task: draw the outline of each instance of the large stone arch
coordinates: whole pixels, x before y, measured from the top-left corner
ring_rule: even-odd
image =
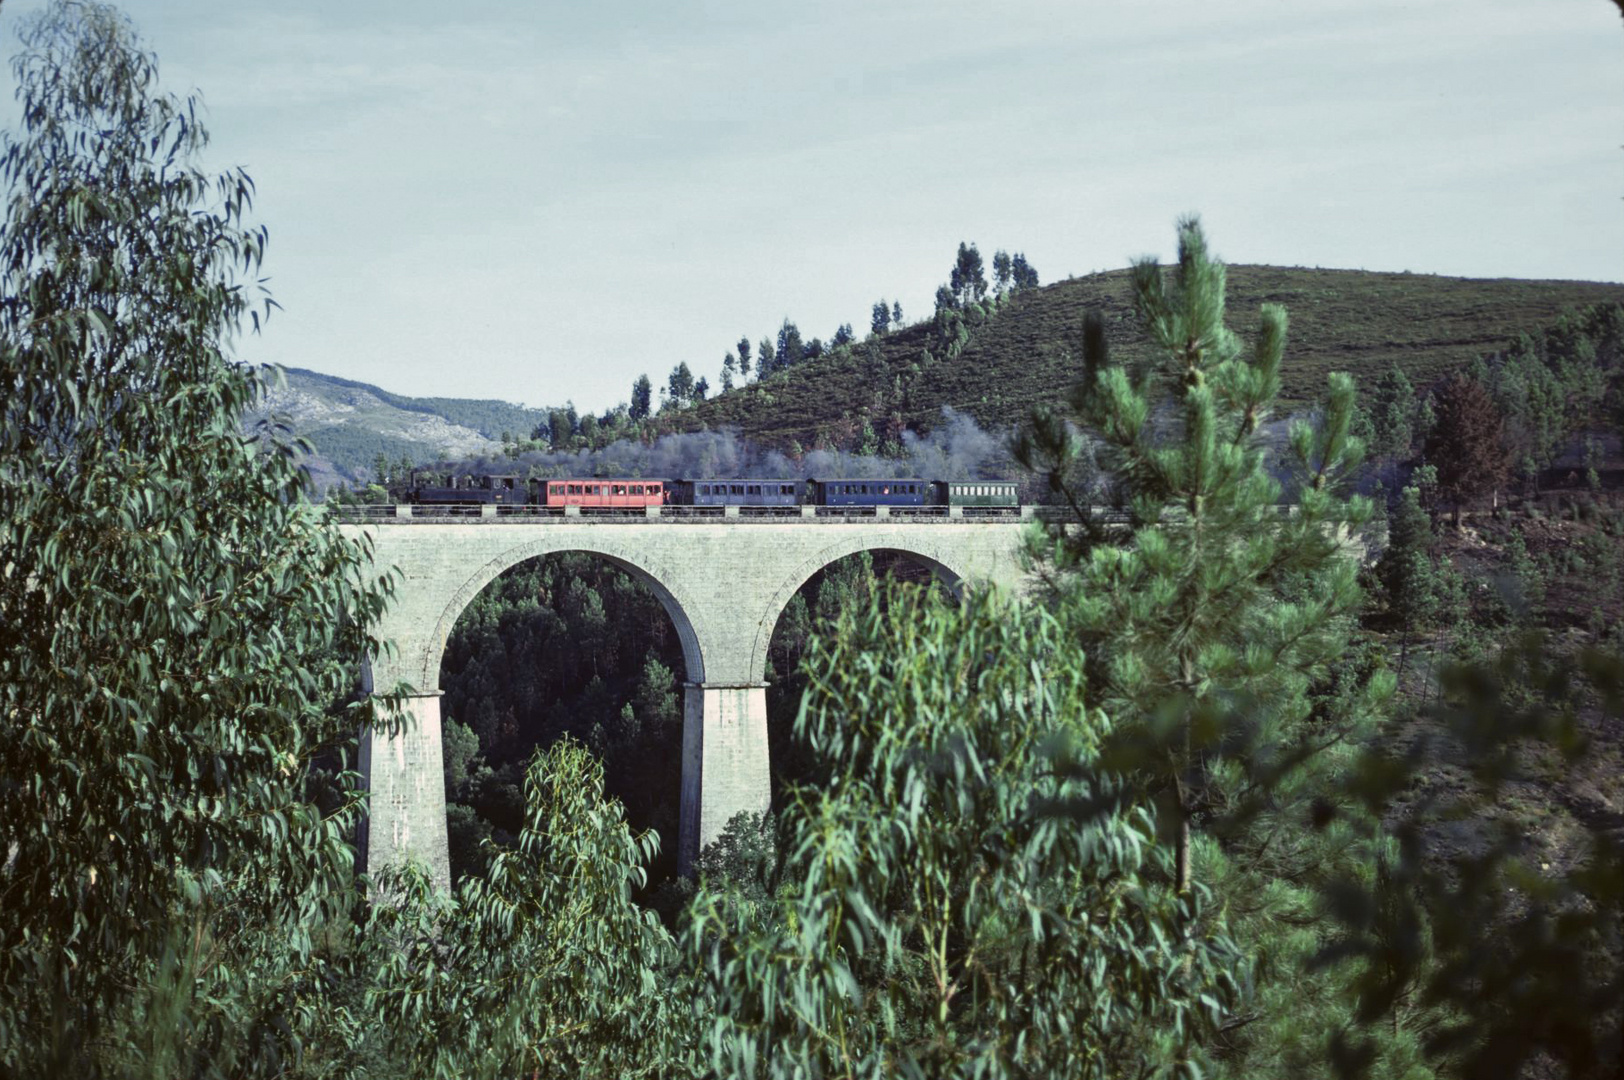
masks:
[[[893,536],[879,537],[857,535],[842,537],[801,561],[770,595],[757,632],[750,660],[750,670],[758,673],[764,671],[772,635],[779,619],[790,600],[818,571],[842,558],[868,551],[896,551],[917,560],[957,595],[969,574],[961,558],[936,544]]]
[[[677,575],[623,543],[597,540],[584,543],[580,538],[556,539],[548,538],[514,546],[486,562],[452,594],[437,621],[435,629],[420,658],[422,680],[415,685],[438,688],[439,672],[446,644],[458,618],[476,596],[507,570],[544,555],[578,552],[600,557],[630,574],[654,593],[671,619],[682,645],[688,682],[703,683],[706,664],[704,652],[689,612],[695,610],[694,602],[676,582]]]

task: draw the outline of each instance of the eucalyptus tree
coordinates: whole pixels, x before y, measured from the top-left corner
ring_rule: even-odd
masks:
[[[603,766],[583,747],[565,739],[533,759],[525,775],[524,825],[512,850],[487,849],[491,863],[485,875],[465,878],[454,896],[436,892],[426,876],[411,869],[386,884],[394,902],[374,906],[355,949],[368,976],[367,1012],[384,1019],[386,1075],[421,1077],[671,1077],[700,1074],[700,1033],[707,1004],[680,963],[675,942],[656,917],[631,899],[658,844],[654,833],[633,834],[618,802],[605,798]]]
[[[347,753],[369,706],[342,706],[391,586],[368,572],[363,551],[308,502],[297,450],[270,430],[244,434],[238,418],[261,397],[268,375],[231,360],[232,343],[246,316],[256,329],[272,305],[258,279],[267,233],[248,221],[254,185],[240,169],[210,176],[196,162],[207,140],[195,103],[158,92],[156,64],[122,14],[87,0],[58,0],[25,20],[15,68],[23,127],[5,136],[6,213],[0,232],[0,743],[0,1073],[7,1075],[241,1075],[284,1070],[308,1038],[347,1019],[316,1004],[326,992],[321,927],[350,901],[353,850],[345,841],[361,803]]]
[[[705,1046],[711,1075],[747,1077],[1138,1077],[1200,1074],[1201,1040],[1216,1027],[1236,992],[1239,967],[1234,950],[1203,916],[1204,890],[1180,898],[1169,886],[1170,852],[1158,844],[1147,807],[1128,805],[1098,756],[1112,722],[1085,701],[1086,677],[1059,620],[990,592],[970,593],[958,607],[917,589],[844,611],[833,634],[813,639],[796,733],[810,751],[814,780],[791,793],[780,813],[777,849],[784,854],[768,895],[707,880],[693,901],[685,939],[711,1013]]]

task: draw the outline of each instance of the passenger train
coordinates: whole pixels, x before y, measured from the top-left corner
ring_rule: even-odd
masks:
[[[636,478],[562,478],[525,480],[516,475],[454,476],[443,486],[414,482],[408,501],[421,505],[462,506],[490,505],[591,508],[597,510],[628,510],[662,506],[697,507],[787,507],[814,506],[844,508],[899,507],[943,507],[1013,508],[1018,505],[1017,484],[1008,481],[934,480],[910,477],[886,478],[726,478],[692,479]]]

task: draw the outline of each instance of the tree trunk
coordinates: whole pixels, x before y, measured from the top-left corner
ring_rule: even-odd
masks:
[[[1178,833],[1176,841],[1176,861],[1175,866],[1176,890],[1179,895],[1187,895],[1191,887],[1191,841],[1188,809],[1183,806],[1182,801],[1179,810]]]

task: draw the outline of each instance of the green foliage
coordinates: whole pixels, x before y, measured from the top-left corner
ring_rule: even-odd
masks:
[[[1340,550],[1339,537],[1369,516],[1368,500],[1337,496],[1337,480],[1359,465],[1363,447],[1348,433],[1354,411],[1352,380],[1333,374],[1330,402],[1314,423],[1296,422],[1290,432],[1290,459],[1300,488],[1293,514],[1279,513],[1280,486],[1268,473],[1258,432],[1277,395],[1286,324],[1285,310],[1265,304],[1251,360],[1224,323],[1225,267],[1209,257],[1199,225],[1192,219],[1180,223],[1178,267],[1169,285],[1152,259],[1134,267],[1139,310],[1164,362],[1131,370],[1109,362],[1103,326],[1096,316],[1084,324],[1084,377],[1071,395],[1069,415],[1040,411],[1016,448],[1019,459],[1047,474],[1051,488],[1064,489],[1086,444],[1075,433],[1079,426],[1098,442],[1100,462],[1133,517],[1130,529],[1108,536],[1080,501],[1078,522],[1052,525],[1032,534],[1032,554],[1049,569],[1054,591],[1083,647],[1095,655],[1093,699],[1141,744],[1122,753],[1164,808],[1163,817],[1179,850],[1179,886],[1189,884],[1188,830],[1193,819],[1223,812],[1233,784],[1221,780],[1224,762],[1266,774],[1304,753],[1327,734],[1310,724],[1309,687],[1347,647],[1349,616],[1361,606],[1355,562]],[[1153,422],[1153,396],[1165,386],[1164,421]],[[1371,704],[1385,692],[1379,680],[1368,688]]]
[[[630,419],[634,421],[645,419],[650,415],[652,407],[652,385],[647,375],[643,374],[634,383],[631,395],[629,414]]]
[[[1370,452],[1373,458],[1403,462],[1410,458],[1420,424],[1419,403],[1413,387],[1402,368],[1394,363],[1382,376],[1375,387],[1370,415]]]
[[[1505,351],[1488,358],[1475,373],[1488,391],[1505,421],[1507,449],[1513,460],[1529,459],[1538,469],[1550,467],[1572,437],[1587,424],[1594,423],[1610,387],[1615,391],[1624,372],[1624,305],[1597,304],[1575,313],[1567,314],[1535,335],[1520,334]]]
[[[699,1018],[693,997],[684,991],[673,942],[654,916],[631,899],[657,844],[653,834],[632,835],[618,804],[604,797],[602,768],[584,747],[565,741],[536,757],[525,776],[525,821],[515,849],[495,852],[486,877],[466,879],[454,897],[439,894],[416,872],[376,885],[388,902],[375,904],[358,945],[374,968],[365,1006],[390,1032],[389,1053],[399,1074],[426,1077],[663,1077],[683,1072]]]
[[[1232,990],[1233,951],[1203,924],[1203,890],[1180,900],[1166,884],[1168,858],[1145,811],[1118,806],[1114,782],[1096,770],[1095,750],[1107,722],[1085,703],[1082,671],[1057,620],[1038,611],[1019,612],[996,594],[972,594],[959,610],[918,592],[845,613],[835,636],[816,640],[798,730],[829,770],[826,784],[797,791],[781,814],[779,889],[771,901],[706,886],[695,899],[686,942],[700,963],[712,1003],[711,1068],[727,1076],[1150,1076],[1195,1071],[1198,1035],[1217,1021]]]
[[[942,405],[951,405],[987,428],[1018,428],[1034,406],[1055,401],[1057,390],[1075,383],[1082,358],[1075,340],[1084,311],[1098,310],[1111,350],[1129,367],[1155,358],[1134,317],[1131,272],[1115,270],[1021,289],[1018,301],[978,328],[955,356],[948,356],[926,309],[925,321],[908,327],[893,304],[891,330],[874,341],[885,371],[865,359],[829,354],[785,371],[773,387],[771,403],[754,392],[716,398],[679,417],[681,430],[734,426],[754,442],[783,449],[793,439],[810,448],[842,412],[857,415],[872,404],[875,391],[902,375],[908,391],[901,418],[910,429],[928,430],[939,423]],[[1355,377],[1363,399],[1395,363],[1417,388],[1462,369],[1499,342],[1557,321],[1565,309],[1624,300],[1624,286],[1570,282],[1488,281],[1409,274],[1253,266],[1229,267],[1227,305],[1235,326],[1256,325],[1262,304],[1278,303],[1291,308],[1292,350],[1281,370],[1280,411],[1304,410],[1323,395],[1328,373],[1344,369]],[[935,358],[926,378],[910,376],[909,369],[927,348]],[[1415,437],[1424,438],[1424,421]]]
[[[1388,544],[1377,566],[1377,575],[1383,586],[1388,607],[1407,627],[1421,628],[1432,623],[1439,613],[1440,599],[1433,551],[1434,537],[1431,516],[1422,505],[1418,487],[1405,487],[1389,522]]]
[[[772,373],[785,370],[801,363],[806,351],[800,332],[796,324],[786,318],[777,332],[776,346],[772,353]],[[762,356],[768,355],[765,349]]]
[[[1523,822],[1496,812],[1509,789],[1541,755],[1561,769],[1576,767],[1590,749],[1577,718],[1589,692],[1615,721],[1624,711],[1624,659],[1587,651],[1574,662],[1555,658],[1544,640],[1530,635],[1480,665],[1449,668],[1443,675],[1445,697],[1431,710],[1437,736],[1405,748],[1365,756],[1343,781],[1340,801],[1370,822],[1384,820],[1396,839],[1379,877],[1341,879],[1326,890],[1329,909],[1344,932],[1321,952],[1320,963],[1349,968],[1358,982],[1362,1030],[1340,1041],[1339,1076],[1371,1075],[1369,1038],[1410,1001],[1438,1017],[1423,1048],[1455,1076],[1522,1077],[1530,1062],[1571,1077],[1615,1076],[1624,1052],[1618,1040],[1619,1001],[1624,998],[1624,849],[1604,821],[1589,821],[1565,867],[1540,866]],[[1444,758],[1463,764],[1467,779],[1414,799],[1418,773]],[[1478,841],[1439,859],[1428,839],[1449,822],[1474,821]]]
[[[1457,523],[1462,505],[1495,490],[1504,482],[1509,470],[1509,457],[1503,442],[1502,418],[1492,398],[1478,381],[1464,374],[1457,374],[1446,381],[1434,396],[1436,420],[1426,442],[1425,457],[1437,470],[1437,486],[1441,499],[1455,507]]]
[[[1035,268],[1027,260],[1023,253],[1018,252],[1012,257],[1011,268],[1012,289],[1023,290],[1036,288],[1039,284],[1039,275]]]
[[[984,272],[982,259],[975,245],[961,242],[958,249],[956,260],[951,272],[949,284],[957,303],[961,307],[980,302],[987,290],[987,283]]]
[[[1504,546],[1507,575],[1508,604],[1513,611],[1526,619],[1544,602],[1547,585],[1543,571],[1529,553],[1521,533],[1514,533]]]
[[[475,812],[451,843],[454,866],[480,866],[476,842],[486,834],[510,844],[523,824],[522,770],[535,751],[567,736],[592,748],[606,763],[610,794],[623,801],[634,827],[655,830],[666,839],[653,871],[657,879],[673,873],[680,775],[670,764],[680,758],[682,713],[675,673],[683,670],[680,643],[660,601],[630,575],[592,556],[560,553],[516,567],[479,594],[461,614],[449,638],[440,676],[448,735],[446,754],[449,782],[453,745],[463,724],[477,737],[474,746],[489,767],[448,788],[449,797]]]
[[[885,300],[881,299],[874,304],[871,311],[871,330],[874,334],[883,335],[891,328],[891,308]]]
[[[692,403],[696,384],[693,373],[686,362],[680,362],[672,369],[667,382],[667,404],[675,408],[683,408]]]
[[[193,164],[206,139],[193,103],[157,93],[155,60],[139,50],[129,23],[107,6],[62,0],[27,21],[17,71],[25,128],[6,142],[7,217],[0,231],[0,383],[0,740],[0,853],[0,1071],[9,1076],[184,1075],[202,1077],[281,1073],[315,1032],[348,1022],[322,1009],[327,964],[316,932],[348,902],[358,793],[345,764],[354,733],[372,715],[366,704],[333,707],[348,695],[390,585],[367,577],[363,552],[307,502],[295,447],[241,434],[238,419],[264,392],[265,375],[232,362],[227,350],[252,297],[267,235],[246,223],[253,185],[241,171],[211,178]]]

